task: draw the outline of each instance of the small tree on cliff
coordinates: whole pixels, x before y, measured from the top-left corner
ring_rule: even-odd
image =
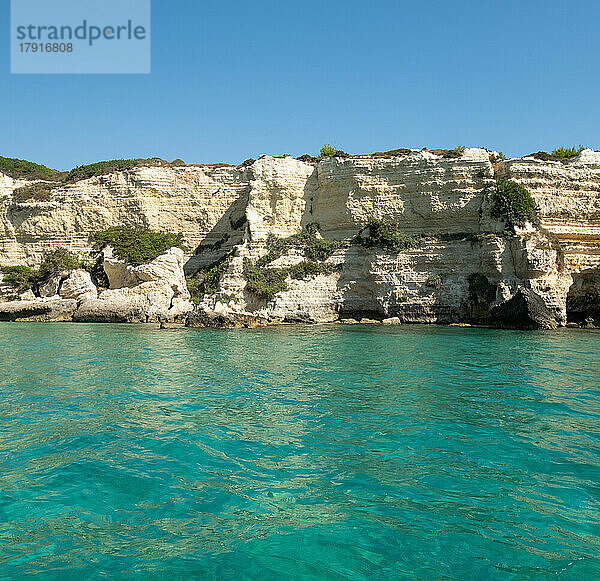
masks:
[[[504,220],[509,228],[514,229],[515,226],[524,226],[526,222],[530,222],[534,224],[539,224],[539,212],[535,200],[529,191],[521,185],[514,181],[506,179],[498,179],[493,196],[492,217]]]
[[[333,146],[329,144],[325,144],[321,147],[320,152],[320,156],[322,157],[326,157],[335,156],[337,152],[337,149]]]

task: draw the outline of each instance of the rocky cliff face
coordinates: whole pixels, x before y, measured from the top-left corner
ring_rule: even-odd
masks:
[[[306,163],[290,157],[276,158],[264,156],[250,166],[143,167],[93,178],[55,189],[47,200],[26,199],[15,189],[27,183],[0,175],[0,265],[37,264],[45,250],[60,246],[76,252],[90,251],[90,235],[113,225],[137,225],[183,233],[190,250],[184,258],[187,275],[219,265],[218,289],[211,288],[201,301],[203,311],[251,314],[267,320],[320,322],[352,317],[399,317],[402,322],[468,322],[514,326],[564,326],[569,315],[578,321],[598,314],[600,279],[600,153],[588,150],[566,163],[523,158],[499,162],[485,149],[467,149],[462,155],[450,159],[424,150],[393,157],[353,156]],[[541,211],[541,227],[529,225],[509,233],[503,221],[492,217],[492,195],[497,177],[507,177],[528,187]],[[318,262],[320,266],[297,277],[292,267],[307,263],[307,249],[290,243],[276,256],[267,255],[276,240],[304,233],[309,228],[316,240],[337,241],[334,250]],[[155,320],[164,318],[176,299],[188,300],[180,282],[170,291],[143,288],[137,315],[118,320]],[[394,223],[400,232],[414,241],[408,247],[394,250],[356,243],[372,219]],[[247,288],[247,265],[262,258],[260,269],[287,269],[284,288],[270,296]],[[129,289],[149,284],[141,274],[120,269]],[[91,303],[80,318],[90,320],[98,306]],[[165,300],[157,298],[163,291],[171,295]],[[110,261],[104,263],[110,278]]]
[[[589,316],[598,320],[600,300],[600,152],[585,149],[578,157],[568,162],[542,161],[530,157],[508,160],[499,170],[499,174],[522,184],[532,193],[540,209],[542,226],[557,237],[564,253],[566,269],[572,274],[573,283],[569,290],[567,304],[571,318],[579,323]]]
[[[27,183],[0,175],[0,264],[37,264],[45,250],[61,246],[75,252],[90,251],[90,236],[94,233],[115,225],[141,226],[184,233],[186,243],[194,250],[201,242],[208,246],[231,234],[233,224],[244,215],[250,178],[249,173],[241,168],[226,166],[193,166],[189,167],[144,167],[92,178],[57,188],[41,200],[15,192],[16,188]]]

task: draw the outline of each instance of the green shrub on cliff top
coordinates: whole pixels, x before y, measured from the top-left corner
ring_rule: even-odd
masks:
[[[65,180],[71,182],[87,179],[94,176],[108,174],[117,171],[121,171],[131,169],[139,165],[138,160],[128,159],[116,160],[102,161],[91,164],[78,166],[72,169],[68,174]]]
[[[77,166],[67,173],[64,181],[71,182],[87,179],[96,176],[106,175],[118,171],[125,171],[136,167],[151,166],[170,166],[178,167],[186,164],[183,160],[177,159],[172,162],[168,162],[156,157],[151,158],[129,159],[118,159],[98,162],[86,165]]]
[[[321,157],[330,157],[334,156],[343,157],[348,157],[349,154],[342,150],[340,150],[329,144],[326,144],[321,147],[320,154]]]
[[[94,234],[95,247],[100,250],[109,245],[113,247],[114,255],[118,258],[134,266],[150,262],[168,250],[173,247],[183,248],[183,235],[178,233],[160,232],[140,227],[123,227],[119,226]]]
[[[543,161],[567,161],[579,155],[585,148],[581,145],[578,147],[562,147],[555,149],[550,153],[543,151],[539,151],[530,155],[530,156]]]
[[[320,148],[320,153],[321,157],[324,157],[333,156],[336,154],[337,150],[335,147],[329,144],[325,144]]]
[[[36,163],[14,158],[0,157],[0,172],[16,179],[41,180],[60,182],[72,182],[100,175],[131,169],[135,167],[147,165],[171,165],[175,166],[185,164],[180,160],[176,160],[170,163],[164,161],[159,158],[135,159],[120,159],[96,162],[91,164],[78,166],[67,172],[61,172]]]
[[[504,178],[498,180],[496,186],[493,197],[492,216],[505,221],[509,228],[514,229],[514,225],[522,227],[527,221],[535,224],[539,224],[539,212],[535,201],[530,192],[521,185],[516,182]]]
[[[0,157],[0,172],[1,172],[15,179],[42,180],[57,180],[62,178],[65,174],[45,166],[24,160],[13,158]]]
[[[387,158],[400,156],[404,157],[410,154],[412,150],[408,148],[398,148],[400,149],[389,150],[384,152],[378,151],[371,154],[370,153],[370,157],[380,157]]]
[[[564,159],[570,159],[579,155],[585,148],[581,145],[578,147],[569,147],[567,148],[561,147],[553,150],[551,155],[553,159],[561,160]]]

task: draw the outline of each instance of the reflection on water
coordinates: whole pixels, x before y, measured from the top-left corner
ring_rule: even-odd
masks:
[[[160,331],[149,326],[1,324],[0,471],[0,578],[21,578],[40,573],[44,579],[120,578],[221,579],[548,579],[596,579],[600,577],[600,365],[596,356],[600,334],[575,331],[522,332],[432,327],[306,327],[235,331]]]

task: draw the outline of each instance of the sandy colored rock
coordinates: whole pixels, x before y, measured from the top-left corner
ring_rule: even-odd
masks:
[[[63,276],[62,274],[54,274],[46,281],[40,285],[39,289],[39,293],[40,297],[53,297],[58,296],[59,289]]]
[[[80,300],[96,298],[97,296],[97,289],[93,282],[90,274],[86,271],[82,269],[77,269],[70,272],[66,279],[62,282],[59,290],[59,294],[62,298],[69,299],[78,299]]]
[[[77,306],[77,301],[73,300],[46,298],[39,298],[35,300],[19,301],[0,303],[0,321],[22,321],[55,322],[70,321]]]

